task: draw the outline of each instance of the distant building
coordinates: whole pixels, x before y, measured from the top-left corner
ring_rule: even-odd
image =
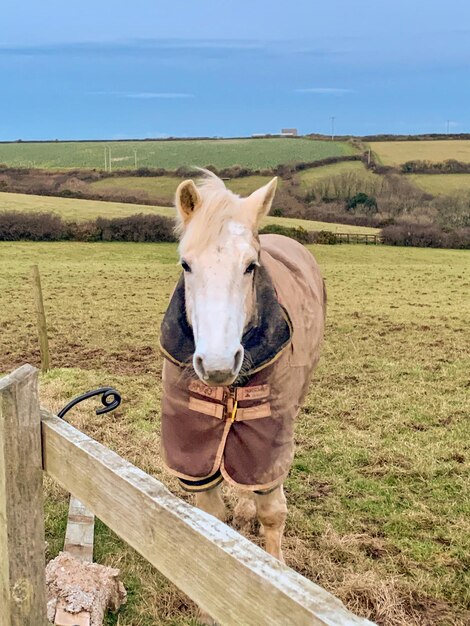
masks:
[[[285,128],[281,130],[281,136],[298,136],[298,132],[297,128]]]

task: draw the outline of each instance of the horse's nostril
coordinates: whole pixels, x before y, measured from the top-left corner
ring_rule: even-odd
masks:
[[[202,376],[204,379],[206,376],[206,372],[204,366],[203,358],[201,356],[197,355],[194,360],[194,365],[195,369],[199,376]]]
[[[244,354],[244,352],[243,347],[240,347],[235,354],[234,360],[233,373],[238,373],[242,365]]]

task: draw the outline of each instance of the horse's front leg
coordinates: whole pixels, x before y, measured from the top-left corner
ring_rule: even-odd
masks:
[[[196,493],[196,506],[202,510],[216,517],[225,523],[227,516],[226,511],[226,507],[221,494],[221,490],[222,484],[220,484],[209,490]]]
[[[265,548],[267,552],[284,563],[281,544],[287,515],[287,506],[282,484],[281,485],[271,492],[266,494],[255,494],[255,502],[258,518],[264,530]]]

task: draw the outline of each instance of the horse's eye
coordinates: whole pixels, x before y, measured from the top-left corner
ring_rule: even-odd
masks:
[[[184,271],[188,273],[192,272],[191,271],[191,268],[188,263],[184,260],[182,260],[181,263],[181,265]]]
[[[257,265],[257,263],[255,262],[251,262],[247,267],[245,271],[245,274],[249,274],[253,273]]]

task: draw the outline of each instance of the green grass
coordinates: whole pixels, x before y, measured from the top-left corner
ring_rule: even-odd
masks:
[[[349,143],[302,139],[271,138],[267,139],[195,140],[171,141],[111,142],[67,142],[0,144],[0,162],[12,166],[46,168],[104,168],[104,148],[109,145],[112,152],[112,164],[115,169],[135,169],[134,150],[137,151],[138,167],[160,167],[168,169],[176,169],[181,166],[200,166],[213,165],[219,168],[230,167],[236,164],[251,168],[260,168],[271,167],[281,164],[316,160],[331,156],[338,156],[354,153],[354,149]]]
[[[351,609],[385,626],[464,626],[470,622],[470,468],[468,402],[470,287],[470,257],[466,251],[357,246],[312,246],[326,279],[329,301],[326,336],[320,364],[296,429],[296,456],[286,487],[289,511],[284,545],[287,563],[343,599]],[[81,391],[104,384],[113,384],[123,393],[123,404],[113,416],[95,416],[93,401],[70,412],[72,423],[178,491],[174,480],[164,472],[159,454],[159,415],[161,360],[157,349],[159,324],[178,273],[174,244],[2,243],[0,249],[2,309],[0,341],[0,371],[6,372],[26,361],[39,364],[30,276],[30,264],[40,264],[54,370],[41,377],[41,402],[56,410]],[[120,567],[130,600],[119,614],[119,626],[181,626],[191,624],[191,604],[138,555],[99,523],[96,534],[95,559]],[[48,482],[46,509],[48,557],[55,556],[63,541],[66,495]],[[115,617],[108,618],[107,626],[118,623]]]
[[[436,141],[402,141],[380,142],[372,142],[369,144],[372,150],[376,155],[381,163],[385,165],[397,166],[409,160],[425,160],[435,162],[444,161],[448,159],[455,159],[464,162],[470,162],[470,140],[438,140]]]
[[[314,186],[317,182],[326,178],[343,174],[354,174],[368,179],[376,177],[371,172],[366,170],[361,162],[354,161],[350,162],[346,161],[320,167],[307,169],[297,174],[297,179],[299,180],[301,188],[306,190]]]
[[[132,192],[139,191],[147,193],[150,199],[156,197],[160,199],[169,200],[173,198],[178,185],[183,179],[170,176],[152,177],[129,177],[106,178],[92,182],[89,186],[90,191],[101,193],[121,191],[131,194]]]
[[[434,195],[451,195],[454,193],[461,191],[470,191],[470,174],[434,174],[430,175],[422,174],[410,174],[405,177],[411,181],[417,186],[425,191]]]
[[[175,208],[124,203],[41,196],[0,192],[0,210],[14,210],[28,212],[36,212],[51,211],[58,214],[66,220],[79,222],[98,217],[123,217],[140,213],[156,214],[170,217],[174,216]],[[379,232],[379,229],[373,228],[290,218],[274,217],[269,216],[264,220],[263,224],[277,224],[285,226],[300,226],[310,231],[327,230],[334,232],[367,233],[373,234]]]
[[[149,198],[168,201],[173,201],[176,189],[179,183],[182,182],[183,178],[168,176],[162,176],[160,177],[125,177],[101,179],[90,184],[90,190],[94,192],[101,193],[122,191],[131,194],[136,191],[147,193]],[[256,189],[270,181],[273,176],[249,176],[249,177],[227,180],[225,182],[226,186],[237,194],[244,196],[248,195]]]

